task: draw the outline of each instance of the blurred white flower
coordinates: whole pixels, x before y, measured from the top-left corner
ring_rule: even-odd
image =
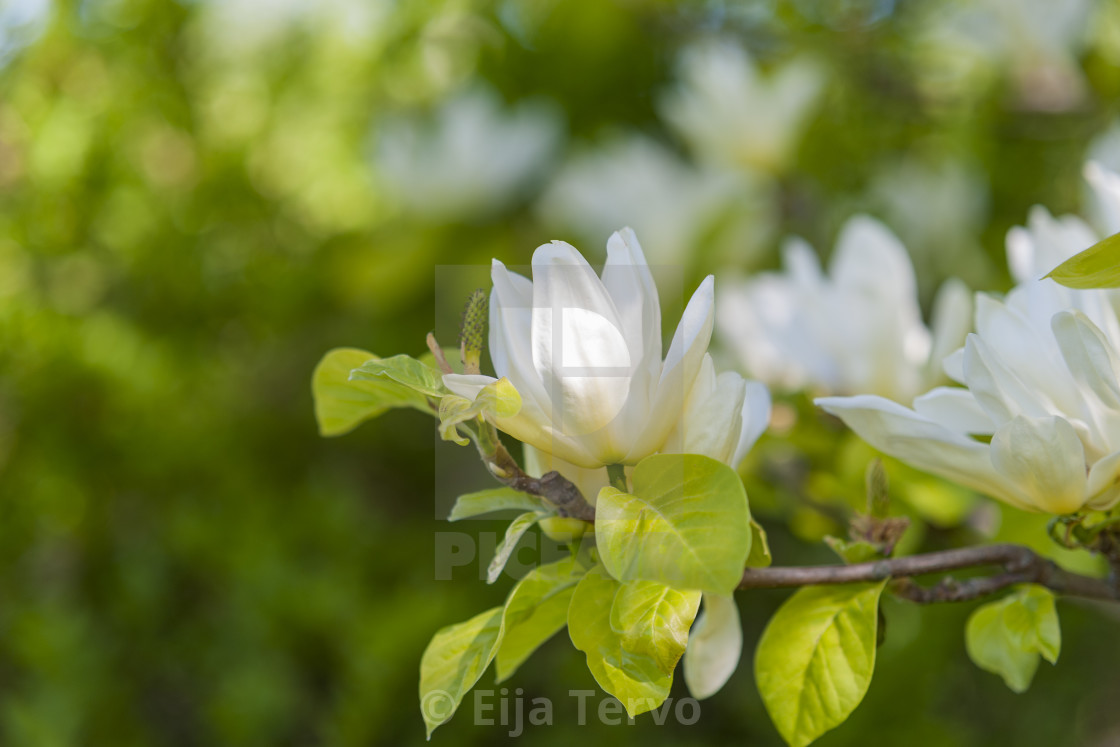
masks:
[[[730,461],[756,439],[767,418],[768,401],[734,374],[716,379],[707,350],[713,326],[713,277],[706,278],[687,305],[664,360],[662,356],[660,306],[656,285],[633,231],[626,229],[611,236],[601,279],[574,247],[560,241],[538,247],[533,257],[533,281],[511,272],[495,259],[492,272],[489,348],[496,375],[508,378],[522,396],[522,409],[515,417],[495,419],[495,426],[553,458],[585,469],[615,464],[634,464],[669,444]],[[446,374],[443,381],[454,393],[473,399],[482,388],[496,379],[487,376]],[[705,431],[694,426],[705,421]]]
[[[562,123],[555,108],[541,101],[526,101],[505,111],[495,93],[482,87],[463,90],[442,103],[431,120],[391,119],[382,124],[377,143],[378,166],[390,192],[414,213],[439,220],[476,217],[510,205],[538,178],[557,149],[562,133]]]
[[[537,208],[543,220],[557,231],[578,233],[589,241],[600,241],[620,224],[631,225],[643,238],[648,257],[653,265],[679,265],[697,259],[696,248],[702,244],[710,254],[703,259],[709,265],[732,256],[739,265],[761,250],[772,234],[774,194],[768,184],[725,169],[692,167],[667,148],[646,137],[634,135],[624,138],[618,137],[596,148],[574,156],[562,167],[543,196]]]
[[[870,189],[870,200],[880,208],[887,223],[898,232],[913,259],[921,298],[928,298],[938,284],[949,276],[958,277],[974,287],[982,286],[991,268],[977,239],[988,216],[988,191],[984,173],[956,160],[929,161],[905,156],[877,172]]]
[[[824,76],[820,67],[804,58],[793,59],[764,76],[743,47],[729,39],[712,39],[689,46],[681,52],[678,65],[679,83],[662,97],[659,108],[662,115],[700,159],[719,165],[733,165],[766,172],[779,172],[786,166],[824,85]]]
[[[976,82],[999,75],[1007,75],[1014,83],[1020,104],[1031,109],[1058,111],[1071,109],[1085,97],[1087,86],[1077,60],[1086,43],[1095,0],[977,0],[973,2],[946,6],[931,6],[935,14],[925,22],[917,46],[926,56],[924,70],[942,86],[958,89],[974,86]]]
[[[4,65],[20,50],[37,40],[47,26],[52,8],[52,0],[6,0],[0,3],[0,65]]]
[[[764,273],[722,292],[717,312],[722,338],[736,354],[747,372],[773,388],[789,391],[804,389],[830,394],[872,393],[906,402],[942,379],[940,361],[961,343],[969,328],[971,309],[968,292],[959,281],[951,280],[943,285],[934,304],[933,333],[923,323],[917,297],[914,271],[905,248],[887,228],[872,218],[856,215],[841,230],[826,277],[812,248],[800,239],[789,240],[784,248],[784,273]]]
[[[917,467],[952,480],[1026,510],[1065,515],[1085,507],[1108,508],[1120,500],[1120,322],[1113,304],[1117,293],[1103,290],[1073,291],[1041,277],[1057,264],[1095,242],[1098,236],[1076,217],[1054,218],[1041,208],[1033,209],[1027,228],[1011,229],[1007,243],[1009,266],[1018,284],[1002,301],[978,293],[974,334],[969,334],[964,348],[945,359],[946,372],[965,387],[940,387],[914,400],[913,410],[874,396],[820,399],[817,403],[839,417],[873,446]],[[1114,180],[1095,184],[1115,204],[1120,204],[1120,189]]]

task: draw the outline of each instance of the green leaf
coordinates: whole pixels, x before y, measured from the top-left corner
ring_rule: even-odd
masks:
[[[457,395],[447,395],[441,400],[439,410],[440,425],[439,429],[441,438],[465,445],[470,442],[459,434],[457,425],[481,416],[489,419],[512,417],[520,411],[522,403],[519,393],[509,380],[504,377],[483,387],[473,401]]]
[[[966,647],[970,657],[978,667],[1001,676],[1009,688],[1017,693],[1026,692],[1038,667],[1040,656],[1055,664],[1060,653],[1061,639],[1059,622],[1052,593],[1043,587],[1035,585],[1027,585],[1002,600],[983,605],[973,612],[966,626]]]
[[[749,554],[746,563],[746,567],[769,567],[772,563],[772,557],[768,542],[767,535],[764,528],[756,521],[752,518],[750,521],[751,535],[752,535]]]
[[[541,518],[542,513],[538,511],[531,511],[522,514],[512,521],[508,528],[502,541],[496,549],[495,554],[488,568],[487,577],[487,583],[492,584],[498,579],[508,560],[521,538],[529,528]]]
[[[825,536],[824,541],[845,563],[850,564],[860,563],[881,558],[883,553],[873,544],[864,540],[852,541],[833,536]]]
[[[447,395],[448,391],[443,384],[441,372],[408,355],[399,355],[389,358],[368,360],[353,370],[350,375],[352,381],[382,380],[391,380],[425,396],[438,399]]]
[[[700,591],[679,591],[654,581],[637,580],[621,584],[613,601],[610,614],[610,624],[615,633],[621,636],[623,649],[652,658],[664,674],[672,674],[688,643],[689,631],[698,611],[701,597]]]
[[[478,680],[495,655],[501,638],[503,607],[495,607],[464,622],[443,628],[435,634],[422,656],[420,668],[420,691],[421,709],[429,739],[434,729],[451,718],[464,696]]]
[[[626,650],[623,645],[623,637],[612,628],[610,620],[614,599],[621,585],[601,566],[594,566],[576,586],[568,611],[568,626],[571,639],[576,648],[586,654],[588,667],[599,686],[620,701],[632,717],[660,706],[668,695],[672,682],[672,675],[664,673],[656,660],[648,656]]]
[[[347,433],[366,420],[373,418],[391,408],[410,407],[430,413],[426,398],[407,387],[386,379],[360,380],[354,381],[349,378],[352,370],[368,362],[378,360],[377,356],[364,350],[349,348],[337,348],[328,352],[317,365],[312,376],[312,390],[316,419],[322,436],[335,436]]]
[[[505,607],[503,625],[504,632],[495,662],[498,684],[510,677],[527,658],[541,645],[566,625],[569,605],[576,585],[586,571],[572,556],[557,562],[535,568],[519,581],[510,594]]]
[[[653,455],[641,461],[632,472],[633,494],[624,493],[610,486],[602,489],[596,503],[595,539],[604,565],[612,576],[623,581],[650,580],[680,589],[695,589],[717,593],[730,594],[738,585],[751,548],[750,515],[745,490],[736,472],[719,461],[701,455]]]
[[[452,522],[492,512],[513,509],[524,511],[545,511],[545,507],[539,499],[534,496],[506,487],[501,487],[462,495],[456,501],[448,518]]]
[[[1053,279],[1064,286],[1077,289],[1110,288],[1120,287],[1120,233],[1106,238],[1062,263],[1045,276]]]
[[[844,721],[862,700],[870,683],[875,663],[879,600],[886,581],[870,584],[802,588],[787,600],[770,621],[759,642],[755,660],[755,670],[757,685],[767,709],[779,732],[792,747],[803,747]]]
[[[688,646],[684,654],[682,667],[686,684],[692,696],[698,699],[708,698],[720,690],[737,667],[741,656],[743,636],[737,604],[731,596],[704,594],[702,610],[690,632]]]

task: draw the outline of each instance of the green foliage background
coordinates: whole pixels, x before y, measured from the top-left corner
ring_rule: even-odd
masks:
[[[918,92],[923,63],[911,54],[911,34],[946,2],[745,3],[454,1],[253,6],[236,25],[213,4],[143,0],[56,2],[45,31],[0,69],[0,743],[15,745],[404,745],[424,740],[416,699],[419,656],[435,629],[499,603],[511,583],[481,584],[486,555],[445,582],[433,579],[439,531],[497,532],[496,522],[449,526],[438,519],[432,472],[466,490],[485,484],[476,464],[436,439],[430,419],[401,410],[338,440],[317,436],[307,381],[324,351],[345,344],[387,354],[420,351],[428,329],[453,330],[462,295],[434,295],[434,266],[528,262],[532,248],[550,238],[526,201],[496,215],[441,224],[400,213],[376,176],[370,134],[387,114],[430,106],[462,82],[485,77],[508,102],[542,94],[561,104],[571,143],[592,142],[605,130],[628,126],[672,144],[654,109],[655,92],[672,79],[674,51],[703,31],[724,30],[750,43],[765,64],[805,49],[823,59],[833,79],[781,188],[779,226],[828,248],[840,222],[856,209],[878,210],[864,190],[877,168],[907,158],[961,157],[987,175],[988,197],[976,253],[923,267],[931,282],[954,272],[979,288],[1005,288],[1002,235],[1038,202],[1060,212],[1080,206],[1080,170],[1087,142],[1115,116],[1120,68],[1096,47],[1080,57],[1091,92],[1079,107],[1056,113],[1024,109],[999,74],[937,99]],[[820,745],[1105,745],[1119,739],[1120,660],[1116,612],[1062,603],[1063,651],[1058,668],[1043,665],[1029,693],[1017,696],[966,660],[962,632],[969,605],[923,609],[887,602],[887,637],[866,702]],[[746,637],[744,664],[695,725],[578,726],[569,689],[595,688],[581,657],[561,635],[505,685],[555,702],[555,725],[531,731],[533,744],[780,744],[755,691],[747,658],[783,593],[740,594]],[[461,713],[433,737],[444,744],[505,744],[507,729],[471,725],[469,696]],[[771,521],[768,526],[777,563],[827,561],[824,551]],[[936,545],[955,539],[935,530],[925,540]],[[687,285],[714,268],[696,266]]]

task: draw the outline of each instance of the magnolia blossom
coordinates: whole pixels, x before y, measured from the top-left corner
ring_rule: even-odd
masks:
[[[944,361],[947,374],[965,387],[940,387],[914,400],[913,410],[875,396],[821,398],[817,403],[843,420],[874,447],[925,470],[953,480],[1023,509],[1062,515],[1088,507],[1106,509],[1120,501],[1120,326],[1113,291],[1068,289],[1041,277],[1056,265],[1099,239],[1086,224],[1074,217],[1056,219],[1040,208],[1033,209],[1027,228],[1012,228],[1007,243],[1009,265],[1018,285],[1002,300],[978,293],[974,332],[962,348]],[[1102,200],[1120,208],[1120,190],[1114,178],[1096,183]]]
[[[960,344],[968,330],[971,306],[964,286],[955,280],[944,284],[934,304],[933,332],[923,322],[918,304],[914,271],[904,246],[882,224],[870,218],[857,215],[842,228],[826,277],[813,250],[802,240],[791,240],[784,248],[785,273],[765,273],[721,294],[718,310],[722,335],[749,373],[772,387],[791,391],[807,388],[823,394],[875,394],[905,402],[936,384],[941,377],[940,362],[945,355]]]
[[[485,88],[471,88],[457,94],[442,104],[431,122],[391,118],[383,127],[378,138],[378,164],[393,193],[414,213],[440,218],[460,218],[503,207],[522,193],[527,185],[542,172],[558,145],[562,128],[555,110],[542,102],[525,102],[507,111],[503,109],[497,95]]]
[[[692,450],[731,462],[743,454],[768,420],[768,399],[758,385],[749,385],[734,373],[716,376],[707,349],[713,329],[713,277],[706,278],[687,304],[666,356],[662,358],[660,304],[653,278],[633,231],[626,228],[609,239],[607,260],[600,278],[575,248],[560,241],[538,247],[532,259],[533,281],[507,270],[501,262],[493,261],[489,345],[496,376],[508,378],[522,396],[522,408],[515,417],[494,419],[497,427],[553,459],[577,468],[592,469],[614,464],[632,464],[666,448]],[[452,392],[471,398],[495,379],[490,376],[446,374],[443,381]]]
[[[823,76],[819,67],[805,59],[796,59],[777,68],[769,76],[762,75],[746,50],[731,40],[710,40],[685,48],[679,62],[680,83],[662,98],[660,109],[663,117],[680,135],[700,158],[718,164],[731,164],[763,171],[779,171],[788,160],[823,86]]]
[[[742,255],[760,251],[772,234],[774,193],[771,186],[746,174],[711,166],[692,166],[663,145],[641,135],[612,138],[571,158],[553,179],[537,208],[546,223],[563,232],[575,231],[590,239],[606,235],[624,221],[643,236],[648,259],[655,264],[685,264],[703,236],[709,252]]]

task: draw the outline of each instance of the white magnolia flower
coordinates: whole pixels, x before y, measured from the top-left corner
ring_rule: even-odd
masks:
[[[824,398],[817,403],[843,420],[874,447],[911,464],[1027,510],[1058,514],[1072,513],[1084,507],[1105,509],[1120,501],[1120,320],[1114,307],[1115,292],[1100,290],[1077,291],[1040,278],[1057,264],[1095,242],[1098,238],[1085,223],[1074,217],[1056,219],[1040,208],[1033,209],[1028,228],[1013,228],[1007,239],[1009,265],[1018,284],[1003,300],[977,294],[976,333],[969,335],[964,347],[945,360],[946,372],[965,387],[940,387],[916,399],[911,410],[879,397]],[[1120,200],[1120,188],[1109,199]]]
[[[669,445],[729,460],[741,455],[762,430],[768,416],[768,401],[755,385],[749,386],[734,374],[716,377],[707,350],[713,327],[713,277],[706,278],[689,301],[664,359],[662,355],[660,307],[656,285],[633,231],[625,229],[610,238],[601,279],[574,247],[559,241],[539,247],[533,255],[533,281],[507,270],[501,262],[493,262],[489,346],[496,375],[508,378],[522,396],[522,409],[515,417],[495,419],[495,426],[555,459],[588,470],[615,464],[633,464]],[[495,378],[487,376],[447,374],[443,382],[455,393],[472,399]]]
[[[545,223],[563,232],[577,232],[589,240],[600,240],[621,224],[631,225],[645,240],[645,251],[654,265],[685,264],[702,237],[713,252],[737,252],[741,263],[743,254],[761,250],[772,233],[774,196],[770,186],[748,176],[724,169],[691,166],[665,147],[648,138],[636,135],[612,139],[569,160],[555,177],[537,207]],[[719,234],[714,240],[710,237],[714,229]]]
[[[967,292],[957,280],[944,284],[935,302],[932,334],[921,319],[913,268],[903,245],[880,223],[866,216],[856,216],[842,228],[826,277],[813,250],[802,240],[791,240],[784,248],[785,273],[764,273],[722,293],[718,309],[722,339],[736,352],[747,372],[773,388],[793,391],[805,388],[828,394],[876,394],[903,402],[936,384],[941,377],[940,361],[960,344],[968,330],[971,308]]]
[[[704,41],[683,49],[679,62],[679,84],[662,97],[660,108],[663,117],[701,159],[718,164],[731,164],[767,172],[780,171],[789,159],[823,87],[824,79],[820,67],[805,59],[796,59],[777,68],[769,75],[762,75],[746,50],[730,39]]]
[[[384,123],[378,139],[378,166],[392,193],[413,213],[438,218],[462,218],[504,207],[523,193],[526,187],[541,173],[557,147],[563,129],[555,110],[541,102],[525,102],[505,111],[496,94],[485,88],[471,88],[457,94],[443,103],[431,122],[396,119]]]

